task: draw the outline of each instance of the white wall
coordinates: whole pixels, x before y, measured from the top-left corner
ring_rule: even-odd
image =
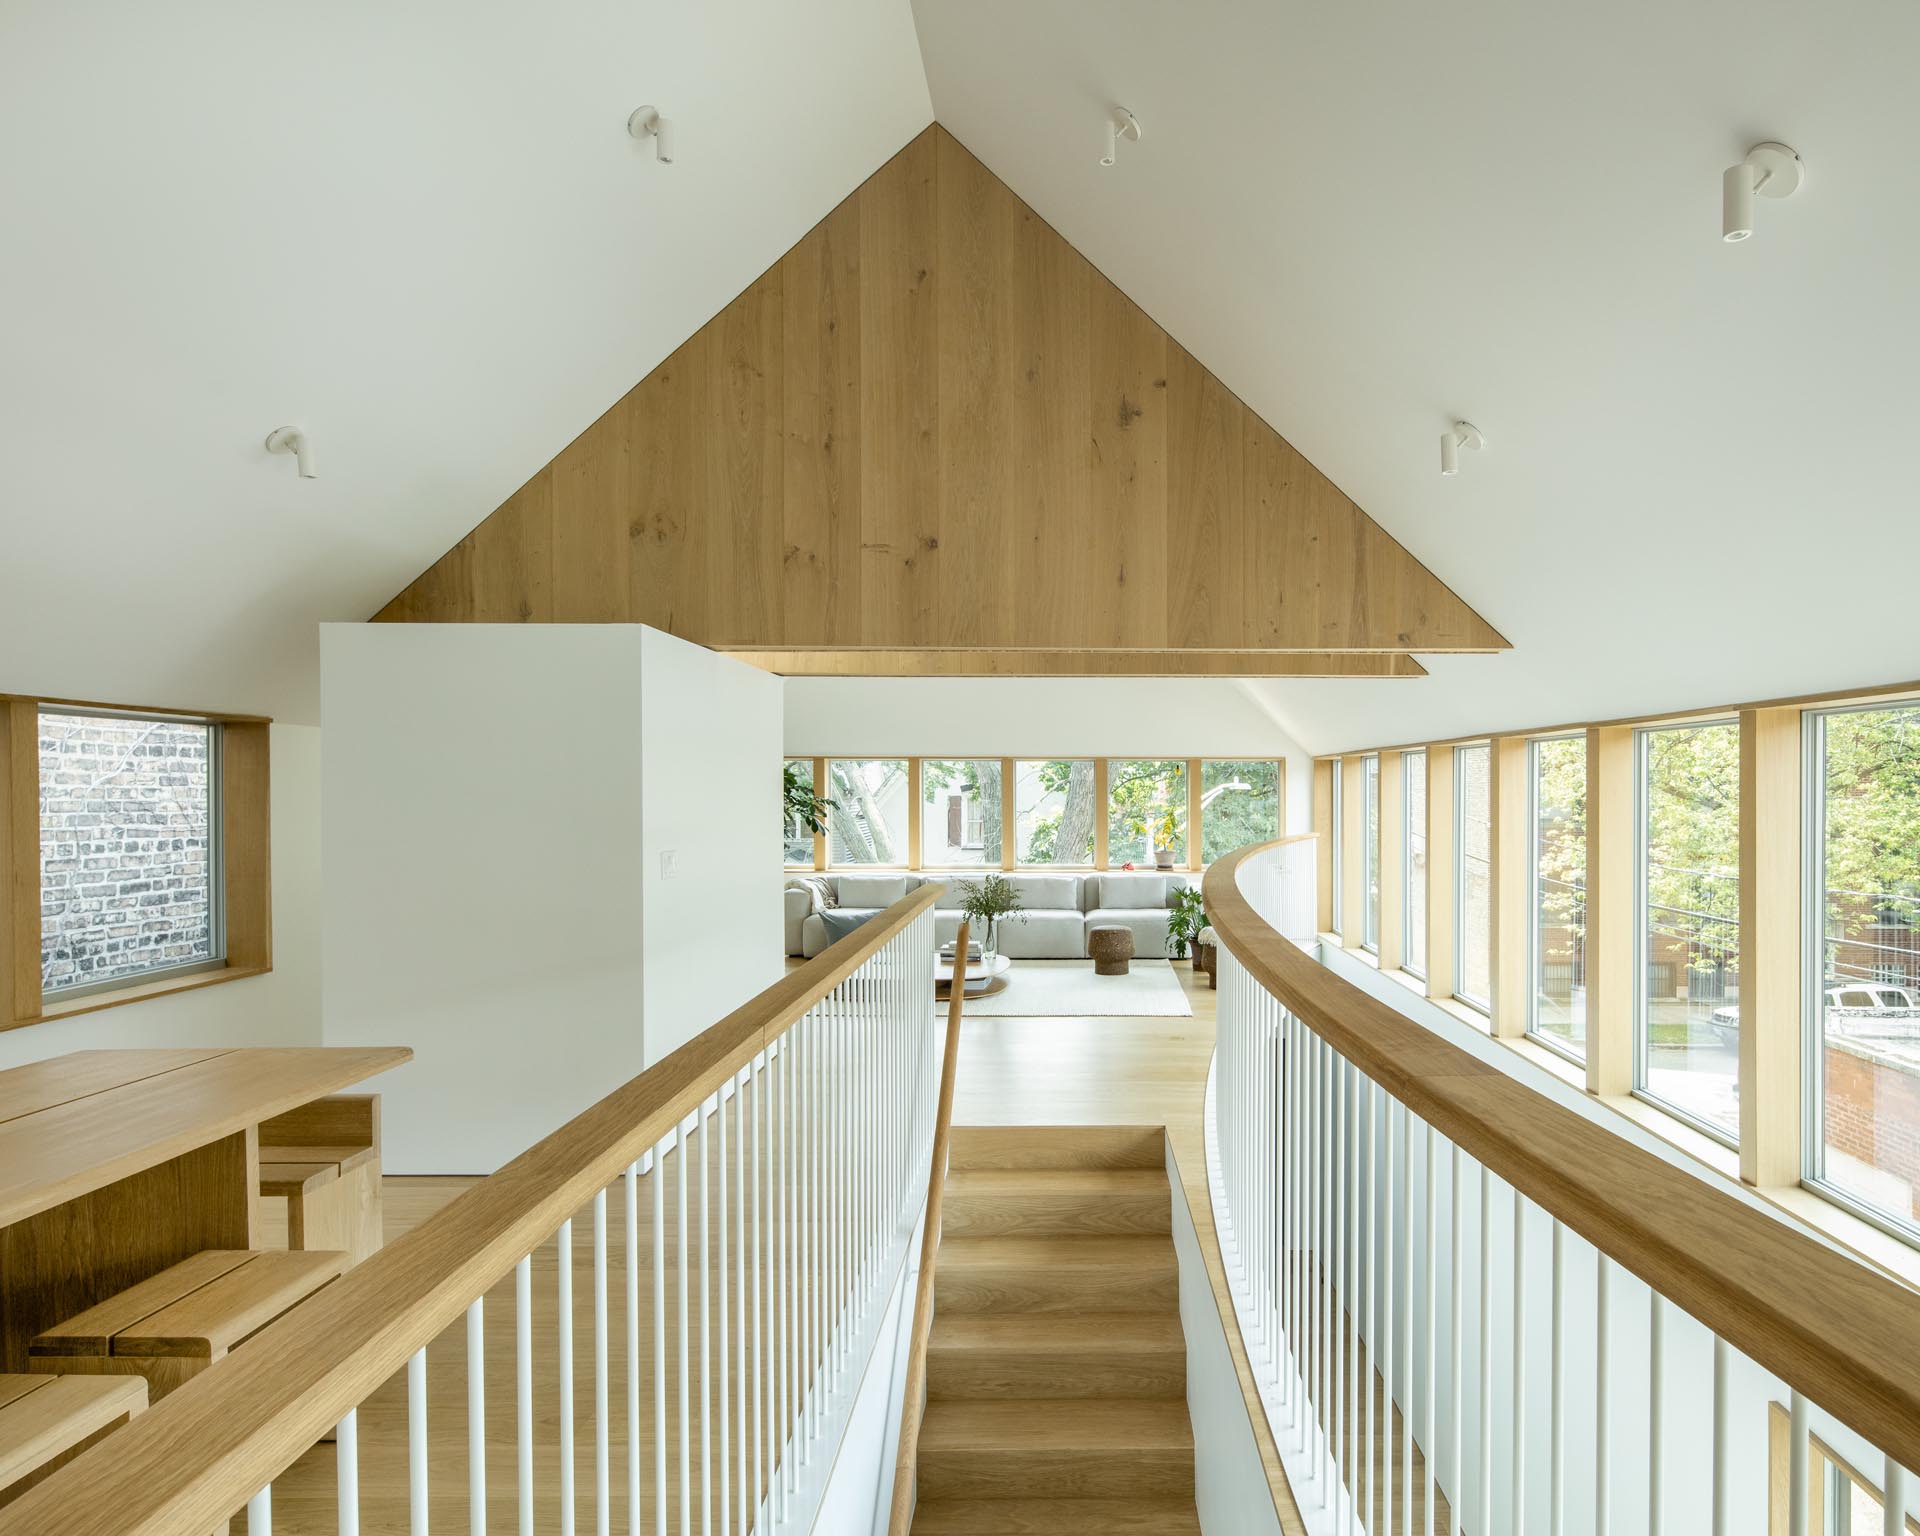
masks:
[[[1255,691],[1239,681],[1219,679],[795,679],[785,685],[785,751],[791,755],[1280,757],[1286,761],[1286,831],[1310,831],[1311,758],[1283,728]]]
[[[274,922],[274,969],[268,974],[0,1033],[0,1069],[76,1050],[139,1047],[308,1045],[320,1042],[320,731],[312,727],[275,725],[271,729],[271,851]]]
[[[781,950],[776,795],[780,683],[764,674],[637,626],[335,625],[322,627],[322,691],[328,746],[323,785],[326,1043],[406,1043],[417,1059],[386,1079],[386,1164],[391,1172],[489,1172],[777,977]],[[662,881],[659,854],[675,850],[680,874]]]

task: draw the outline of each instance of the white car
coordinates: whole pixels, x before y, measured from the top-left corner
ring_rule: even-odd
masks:
[[[1830,1023],[1839,1020],[1920,1020],[1920,1004],[1910,989],[1882,983],[1851,983],[1826,989],[1826,1017]],[[1739,1023],[1738,1005],[1730,1005],[1713,1011],[1709,1021],[1722,1042],[1730,1046],[1737,1044]]]

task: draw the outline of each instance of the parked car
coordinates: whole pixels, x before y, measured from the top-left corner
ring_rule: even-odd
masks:
[[[1879,983],[1849,983],[1827,988],[1825,994],[1827,1021],[1868,1019],[1920,1020],[1920,1000],[1907,988]],[[1737,1045],[1739,1021],[1738,1005],[1730,1005],[1715,1010],[1710,1017],[1711,1026],[1724,1045]]]

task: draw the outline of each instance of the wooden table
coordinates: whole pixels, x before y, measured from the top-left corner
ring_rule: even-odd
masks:
[[[28,1341],[48,1327],[203,1249],[259,1247],[259,1126],[262,1121],[363,1081],[411,1058],[411,1049],[383,1048],[167,1049],[78,1052],[0,1072],[0,1371],[25,1371]]]

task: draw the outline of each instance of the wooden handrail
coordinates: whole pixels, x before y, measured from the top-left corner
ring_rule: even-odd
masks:
[[[1445,1137],[1673,1303],[1908,1467],[1920,1459],[1920,1293],[1714,1183],[1718,1175],[1690,1172],[1525,1085],[1337,976],[1267,924],[1238,889],[1240,864],[1278,845],[1269,843],[1241,850],[1210,865],[1202,891],[1219,942],[1303,1024]]]
[[[917,1446],[924,1415],[927,1357],[933,1313],[934,1286],[963,1010],[970,922],[963,919],[958,931],[955,950],[955,972],[950,988],[948,1020],[929,1177],[920,1264],[911,1324],[908,1367],[902,1399],[902,1419],[896,1455],[889,1522],[889,1536],[908,1536],[916,1506]]]
[[[7,1536],[195,1536],[223,1521],[464,1313],[465,1309],[728,1080],[933,904],[942,886],[921,887],[598,1102],[268,1328],[8,1507]]]

